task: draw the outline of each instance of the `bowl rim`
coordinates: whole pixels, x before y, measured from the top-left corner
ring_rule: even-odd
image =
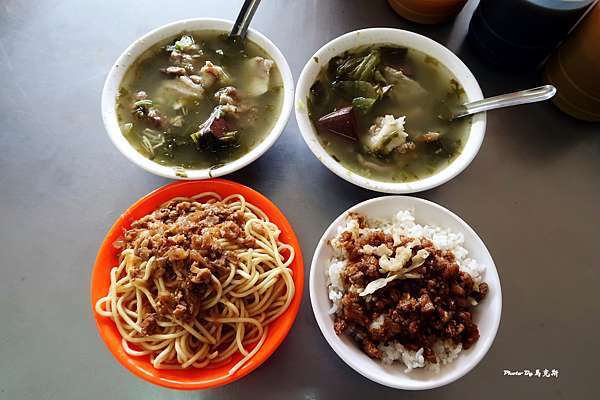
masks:
[[[226,32],[234,25],[231,20],[216,18],[190,18],[167,23],[149,31],[130,44],[119,56],[112,66],[108,73],[103,86],[101,98],[101,108],[102,118],[105,130],[114,145],[125,157],[138,166],[147,171],[156,175],[177,180],[194,180],[214,178],[234,172],[248,165],[264,154],[277,140],[283,132],[289,120],[292,111],[295,87],[293,76],[286,58],[278,47],[267,37],[255,29],[249,28],[247,38],[262,48],[275,62],[279,70],[283,84],[283,96],[280,113],[272,128],[259,143],[239,158],[217,168],[191,169],[185,169],[186,176],[177,175],[174,167],[161,165],[143,156],[125,139],[118,122],[116,111],[116,98],[120,84],[129,67],[138,59],[141,54],[159,41],[186,31],[213,30]]]
[[[379,384],[396,389],[411,390],[427,390],[447,385],[458,380],[475,368],[488,352],[494,342],[500,323],[502,311],[502,297],[500,277],[492,257],[484,242],[470,226],[460,217],[446,208],[431,201],[411,196],[383,196],[366,200],[354,205],[343,212],[327,227],[319,240],[311,261],[309,276],[309,294],[313,315],[323,336],[329,345],[342,360],[355,371],[366,378]],[[382,202],[393,201],[399,198],[424,205],[441,211],[459,224],[464,231],[470,232],[492,262],[486,266],[486,275],[493,274],[498,285],[493,292],[493,296],[497,299],[496,304],[497,308],[492,310],[492,325],[486,341],[480,345],[479,353],[473,356],[469,363],[462,368],[454,377],[432,381],[423,381],[414,386],[407,386],[400,383],[391,382],[380,377],[376,371],[366,369],[358,365],[349,356],[345,345],[341,344],[341,340],[336,340],[337,336],[328,334],[325,324],[332,324],[318,307],[316,299],[320,296],[317,291],[322,288],[317,288],[316,275],[320,269],[318,263],[318,259],[327,245],[328,238],[335,228],[339,226],[347,214],[368,205],[372,205]]]
[[[331,171],[343,179],[362,188],[384,193],[402,194],[424,191],[439,186],[457,176],[473,161],[481,146],[485,135],[486,125],[486,112],[480,113],[472,116],[472,123],[468,138],[460,154],[447,166],[431,176],[411,182],[386,182],[368,178],[351,171],[332,158],[319,141],[314,127],[308,116],[306,98],[319,70],[333,57],[358,46],[392,44],[416,49],[435,58],[449,70],[464,89],[468,101],[482,100],[483,94],[477,80],[467,66],[451,50],[434,40],[422,35],[401,29],[376,27],[352,31],[333,39],[324,45],[310,57],[303,68],[296,85],[295,98],[295,115],[302,137],[314,155]],[[349,46],[354,38],[357,41],[374,36],[385,37],[390,39],[378,40],[370,40]],[[411,41],[428,48],[408,45],[402,41]],[[432,49],[438,54],[429,54]]]
[[[100,337],[114,358],[124,367],[138,377],[148,382],[168,388],[182,390],[195,390],[213,388],[231,383],[249,374],[265,362],[281,344],[293,326],[301,305],[304,285],[304,266],[301,248],[296,235],[287,218],[271,200],[253,189],[232,181],[221,179],[173,182],[158,188],[143,196],[126,209],[116,220],[105,236],[98,251],[91,274],[90,283],[90,291],[91,311]],[[97,314],[95,310],[95,305],[98,299],[105,295],[105,288],[113,262],[107,266],[109,261],[115,261],[116,251],[111,244],[121,233],[123,228],[130,225],[133,220],[139,218],[135,213],[148,214],[136,210],[151,207],[152,211],[162,202],[162,198],[171,199],[192,189],[197,193],[204,191],[222,192],[227,191],[241,194],[263,210],[267,215],[281,230],[287,238],[286,242],[294,248],[295,258],[292,264],[295,291],[293,299],[287,310],[274,321],[279,323],[276,328],[270,330],[260,350],[241,368],[232,375],[225,372],[219,375],[215,373],[210,377],[194,379],[184,377],[188,372],[203,371],[217,371],[217,369],[196,369],[178,370],[177,374],[182,375],[181,379],[176,379],[160,376],[162,372],[152,367],[142,368],[137,362],[147,363],[146,357],[136,357],[126,354],[121,345],[121,337],[116,329],[113,321]],[[228,364],[218,367],[227,369],[234,365],[237,360],[232,360]]]

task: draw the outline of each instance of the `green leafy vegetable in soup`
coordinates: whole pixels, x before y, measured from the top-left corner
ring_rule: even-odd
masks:
[[[121,85],[117,101],[117,113],[123,134],[138,152],[160,164],[175,167],[179,175],[184,174],[185,168],[215,168],[242,156],[263,140],[273,126],[279,114],[283,96],[282,80],[277,67],[266,52],[255,44],[246,40],[243,44],[231,42],[223,32],[209,31],[200,31],[182,34],[158,44],[146,51],[127,71]]]
[[[320,142],[331,156],[347,168],[363,176],[382,181],[406,182],[424,178],[437,172],[453,161],[460,152],[468,136],[471,124],[470,117],[448,122],[443,116],[452,108],[467,101],[463,90],[448,69],[431,57],[413,49],[381,45],[358,48],[333,58],[321,71],[307,98],[309,115],[318,133]]]

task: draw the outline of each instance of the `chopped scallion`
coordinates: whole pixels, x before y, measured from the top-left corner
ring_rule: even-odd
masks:
[[[192,46],[194,45],[194,38],[188,35],[183,35],[179,40],[175,42],[175,48],[180,51],[184,51],[188,49]]]
[[[142,143],[145,149],[149,154],[152,158],[154,155],[154,149],[148,138],[145,136],[143,136],[142,139]]]
[[[136,107],[145,106],[151,106],[153,105],[153,101],[149,99],[142,99],[144,100],[139,100],[134,103],[135,108]]]
[[[125,123],[121,125],[121,129],[124,134],[130,133],[133,128],[133,123]]]

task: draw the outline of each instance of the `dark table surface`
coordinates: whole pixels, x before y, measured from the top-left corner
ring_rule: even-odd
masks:
[[[200,392],[175,392],[142,382],[117,364],[96,333],[89,301],[89,282],[92,265],[101,240],[119,214],[141,196],[169,182],[133,166],[113,146],[104,131],[100,114],[100,97],[103,80],[115,59],[134,39],[157,26],[182,18],[207,17],[235,18],[241,1],[51,1],[1,0],[0,5],[0,221],[0,399],[49,399],[190,398],[224,399],[245,398],[277,399],[382,398],[589,399],[600,397],[597,380],[598,333],[600,329],[598,251],[600,234],[600,125],[580,122],[563,114],[551,104],[537,104],[489,113],[486,139],[475,161],[458,177],[441,187],[416,195],[441,204],[464,218],[482,237],[494,257],[501,279],[504,298],[502,321],[494,345],[484,359],[469,375],[446,387],[416,394],[394,390],[370,382],[345,365],[327,345],[313,318],[307,289],[296,323],[286,340],[271,358],[250,375],[226,387]],[[396,16],[384,1],[305,0],[291,1],[263,0],[252,25],[271,38],[286,56],[296,79],[312,52],[328,41],[351,30],[379,26],[403,28],[426,35],[448,46],[471,68],[487,96],[538,85],[539,75],[506,73],[482,61],[463,41],[468,21],[476,4],[471,1],[455,22],[431,27],[414,25]],[[308,270],[317,241],[330,222],[347,207],[380,194],[355,187],[332,174],[307,150],[293,116],[279,141],[259,160],[227,178],[253,187],[272,199],[286,214],[299,236]],[[502,370],[559,369],[559,378],[505,377]]]

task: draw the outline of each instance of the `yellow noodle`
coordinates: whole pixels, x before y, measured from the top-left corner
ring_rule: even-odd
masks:
[[[232,195],[222,199],[217,193],[208,192],[189,197],[180,197],[171,200],[189,201],[200,207],[200,203],[224,202],[231,211],[242,211],[245,223],[242,227],[246,234],[255,239],[257,248],[246,248],[239,243],[220,238],[216,240],[223,248],[237,254],[237,262],[228,262],[229,272],[219,280],[212,274],[209,288],[201,299],[200,312],[192,321],[180,321],[172,317],[158,321],[154,334],[143,334],[142,323],[145,316],[158,311],[158,296],[174,286],[174,282],[165,281],[163,277],[152,278],[152,272],[157,264],[155,257],[145,261],[135,255],[134,249],[128,248],[121,251],[119,262],[110,272],[110,287],[107,295],[96,302],[95,309],[99,315],[112,319],[122,337],[122,346],[126,353],[132,356],[148,356],[156,369],[209,368],[217,367],[228,361],[237,353],[243,356],[228,373],[233,374],[258,352],[266,338],[269,324],[288,308],[294,296],[294,285],[290,266],[295,256],[293,246],[279,242],[280,229],[270,221],[263,211],[250,203],[241,195]],[[142,232],[143,237],[149,237],[149,232]],[[246,347],[255,344],[251,351]]]

